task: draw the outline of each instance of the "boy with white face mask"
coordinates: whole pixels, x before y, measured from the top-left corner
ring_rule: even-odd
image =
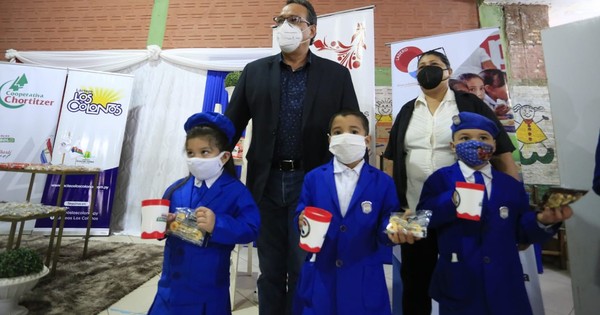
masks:
[[[331,120],[329,129],[330,151],[334,156],[331,162],[316,168],[306,175],[299,203],[296,211],[298,227],[301,231],[304,224],[304,209],[309,206],[324,209],[333,215],[320,250],[317,254],[309,255],[301,271],[294,307],[295,314],[343,314],[382,315],[391,314],[389,298],[381,258],[377,255],[380,244],[393,245],[384,230],[389,221],[390,213],[398,211],[400,206],[393,181],[388,175],[366,163],[364,159],[367,147],[372,138],[368,135],[368,121],[364,114],[359,111],[346,110],[335,114]]]

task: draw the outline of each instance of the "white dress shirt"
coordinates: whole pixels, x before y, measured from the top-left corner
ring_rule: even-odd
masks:
[[[341,214],[343,218],[347,212],[353,194],[356,188],[360,173],[361,170],[364,164],[364,160],[360,160],[362,161],[352,169],[348,167],[334,158],[333,161],[333,169],[338,200],[339,202]]]
[[[484,103],[488,105],[489,108],[493,111],[494,111],[496,106],[498,105],[497,101],[493,99],[486,93],[485,95],[484,93],[484,100],[483,98]]]
[[[479,170],[483,175],[485,185],[488,199],[489,199],[491,195],[492,183],[492,177],[493,179],[491,164],[488,162],[484,167]],[[475,183],[475,178],[474,174],[476,170],[473,169],[467,165],[462,161],[459,160],[458,163],[461,171],[465,179],[469,183]]]
[[[451,124],[452,126],[452,117],[459,113],[454,92],[449,89],[439,106],[433,114],[429,110],[424,94],[422,92],[415,102],[415,107],[405,136],[407,181],[407,196],[408,206],[411,210],[415,210],[418,203],[423,185],[425,181],[433,172],[442,167],[452,165],[456,160],[455,155],[450,148],[450,143],[452,139]]]
[[[203,181],[196,178],[195,179],[194,185],[199,188],[202,186],[202,182],[205,182],[207,188],[210,188],[214,183],[220,177],[224,170],[222,167],[221,170],[214,176]]]

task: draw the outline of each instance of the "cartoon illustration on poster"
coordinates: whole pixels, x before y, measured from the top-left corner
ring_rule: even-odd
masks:
[[[381,98],[377,94],[376,96],[376,101],[375,105],[376,119],[377,122],[392,122],[392,101],[391,96],[386,98],[385,97]]]
[[[527,104],[518,104],[512,109],[520,115],[521,120],[516,130],[517,139],[521,144],[519,148],[522,165],[530,165],[537,162],[544,164],[549,164],[554,158],[554,148],[549,147],[544,143],[548,138],[543,130],[540,126],[541,122],[550,120],[547,116],[542,114],[536,115],[536,113],[544,111],[544,107],[540,106],[535,107]]]

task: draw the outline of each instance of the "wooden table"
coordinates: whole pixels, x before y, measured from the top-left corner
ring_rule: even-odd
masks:
[[[80,170],[51,170],[45,169],[41,170],[33,169],[5,168],[0,168],[0,171],[11,172],[30,173],[31,175],[29,186],[26,199],[29,203],[36,174],[52,174],[61,176],[59,190],[57,198],[56,206],[60,207],[62,200],[64,186],[67,175],[94,175],[91,200],[89,207],[88,219],[82,257],[85,258],[87,254],[88,243],[90,235],[90,231],[92,223],[92,219],[97,192],[97,186],[100,172],[102,171],[98,169]],[[60,221],[64,223],[64,219]]]
[[[55,274],[57,262],[59,255],[66,213],[67,208],[61,207],[55,207],[39,205],[34,205],[38,209],[42,208],[44,210],[38,211],[32,211],[26,214],[6,213],[0,213],[0,221],[11,223],[8,242],[7,243],[7,250],[15,249],[20,247],[21,240],[25,221],[43,218],[53,218],[53,222],[50,237],[48,249],[46,255],[45,265],[50,267],[50,261],[52,258],[51,275]],[[20,226],[17,238],[15,243],[16,226],[20,222]],[[58,235],[56,235],[56,228],[58,224]],[[25,207],[28,205],[24,203],[20,203]],[[54,239],[56,236],[56,245],[54,245]]]

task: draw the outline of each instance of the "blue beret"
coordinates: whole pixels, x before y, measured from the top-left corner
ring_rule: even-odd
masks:
[[[235,129],[230,119],[223,115],[218,113],[212,112],[201,112],[193,115],[188,118],[184,125],[184,129],[187,133],[194,127],[203,125],[207,125],[211,127],[215,128],[223,132],[226,136],[231,145],[235,133]]]
[[[464,129],[477,129],[484,130],[491,134],[495,139],[499,133],[499,129],[495,122],[491,120],[484,116],[475,113],[467,112],[461,112],[457,116],[452,117],[453,123],[451,127],[453,136],[457,131]]]

